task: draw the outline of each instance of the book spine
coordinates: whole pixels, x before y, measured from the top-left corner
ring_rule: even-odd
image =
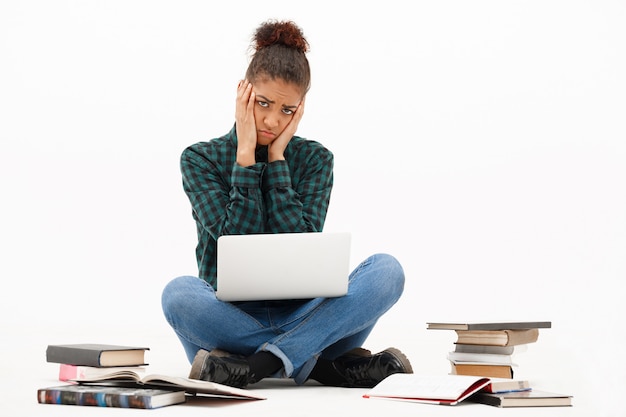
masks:
[[[466,375],[498,378],[513,379],[514,375],[513,367],[505,365],[493,365],[459,364],[451,363],[452,374],[461,375]]]
[[[481,345],[476,345],[460,344],[456,343],[455,346],[455,352],[464,353],[484,353],[491,354],[512,355],[516,351],[516,347],[512,346],[503,346]]]
[[[72,392],[49,389],[39,389],[37,394],[39,403],[44,404],[53,404],[70,405],[89,406],[150,409],[154,408],[152,405],[151,397],[138,395],[123,395],[99,392]]]
[[[469,330],[467,331],[457,330],[457,344],[480,345],[509,347],[536,342],[538,338],[538,329],[515,329],[511,330]]]
[[[58,346],[50,345],[46,351],[46,358],[47,362],[74,365],[80,365],[97,367],[101,367],[100,360],[101,351],[68,347],[66,346]]]

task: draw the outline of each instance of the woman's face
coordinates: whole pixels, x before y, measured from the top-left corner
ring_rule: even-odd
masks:
[[[267,145],[274,141],[283,131],[292,118],[294,113],[301,101],[303,97],[301,90],[295,84],[286,82],[281,79],[266,79],[252,83],[255,96],[254,114],[257,132],[257,144],[263,146]]]

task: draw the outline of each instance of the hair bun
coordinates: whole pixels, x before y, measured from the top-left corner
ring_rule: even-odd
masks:
[[[276,44],[282,45],[299,50],[301,52],[306,53],[309,49],[309,45],[305,38],[301,29],[293,21],[279,21],[271,20],[262,24],[256,31],[253,37],[255,48],[257,50]]]

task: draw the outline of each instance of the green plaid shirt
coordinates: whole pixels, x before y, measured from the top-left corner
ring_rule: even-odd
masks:
[[[196,253],[200,277],[216,288],[216,240],[220,235],[301,232],[319,232],[323,229],[333,184],[333,154],[319,143],[296,136],[292,138],[285,151],[285,161],[267,162],[267,147],[260,147],[256,153],[256,164],[249,167],[242,167],[236,164],[237,136],[234,126],[227,135],[205,142],[200,142],[190,146],[183,151],[180,163],[184,190],[191,203],[193,217],[196,222],[198,241]]]

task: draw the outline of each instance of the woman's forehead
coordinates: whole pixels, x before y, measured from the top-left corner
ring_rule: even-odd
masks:
[[[257,96],[260,95],[273,102],[280,102],[281,104],[292,105],[297,105],[302,98],[302,93],[300,88],[295,84],[279,79],[267,79],[263,80],[259,80],[253,83],[253,90]]]

